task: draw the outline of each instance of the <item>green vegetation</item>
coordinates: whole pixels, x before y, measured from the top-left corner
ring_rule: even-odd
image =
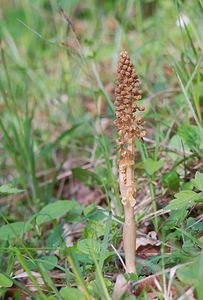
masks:
[[[1,0],[0,11],[0,204],[0,299],[70,299],[188,299],[203,299],[202,277],[203,273],[203,219],[202,215],[203,189],[203,45],[203,0],[186,1],[136,0],[121,1],[75,0]],[[122,229],[124,220],[118,185],[116,129],[113,125],[114,115],[114,92],[118,57],[121,50],[127,50],[142,81],[143,94],[141,103],[146,108],[144,114],[147,132],[143,145],[139,140],[135,140],[135,171],[137,182],[137,193],[135,206],[137,230],[137,253],[136,260],[137,274],[126,275],[123,260]],[[117,274],[123,274],[129,282],[129,291],[122,287],[123,280]]]

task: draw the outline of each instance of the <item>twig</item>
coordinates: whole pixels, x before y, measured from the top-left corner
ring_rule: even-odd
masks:
[[[114,250],[120,261],[122,265],[126,272],[127,272],[127,269],[122,258],[119,253],[113,245],[112,243],[111,245],[112,249]]]
[[[191,264],[191,262],[183,264],[180,264],[172,268],[168,268],[164,270],[160,271],[156,273],[141,279],[131,284],[134,286],[134,287],[140,285],[140,284],[145,282],[150,281],[158,276],[162,275],[164,271],[164,273],[170,273],[171,271],[171,269],[175,268],[175,272],[176,271],[181,268],[187,265]]]
[[[60,9],[61,14],[66,22],[68,26],[69,27],[70,27],[72,31],[76,34],[76,32],[72,22],[68,16],[67,16],[61,6]]]

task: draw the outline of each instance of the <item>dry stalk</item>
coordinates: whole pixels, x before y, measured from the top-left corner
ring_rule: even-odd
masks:
[[[136,227],[134,217],[135,194],[136,190],[134,175],[134,140],[137,138],[142,140],[146,133],[143,127],[144,123],[144,119],[135,112],[139,111],[143,111],[145,107],[139,106],[134,102],[142,99],[141,98],[142,90],[140,90],[140,81],[134,69],[134,67],[127,52],[121,52],[118,67],[118,76],[116,84],[115,94],[116,98],[115,103],[115,109],[116,119],[114,122],[117,127],[119,138],[118,140],[120,157],[119,164],[119,181],[121,197],[124,208],[125,220],[123,230],[123,237],[126,267],[127,273],[136,273],[135,259],[136,239]]]

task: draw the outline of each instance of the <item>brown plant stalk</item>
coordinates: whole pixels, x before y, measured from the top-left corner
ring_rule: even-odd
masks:
[[[115,91],[115,109],[116,119],[114,122],[117,127],[119,137],[118,141],[119,147],[120,160],[118,161],[119,167],[119,180],[121,199],[124,209],[125,220],[123,230],[123,238],[126,269],[127,273],[136,273],[135,259],[136,241],[136,226],[134,216],[134,211],[136,187],[134,176],[134,141],[136,137],[142,141],[146,133],[146,132],[143,126],[144,122],[143,118],[136,111],[143,111],[145,107],[137,105],[137,101],[141,100],[142,91],[140,88],[140,81],[128,54],[125,50],[120,53],[117,74],[117,79]]]

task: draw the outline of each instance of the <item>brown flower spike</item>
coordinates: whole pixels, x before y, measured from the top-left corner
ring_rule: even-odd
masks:
[[[118,76],[116,84],[115,94],[116,98],[115,103],[115,109],[116,119],[114,122],[117,127],[119,137],[118,141],[119,145],[120,158],[119,163],[119,181],[122,203],[124,205],[125,221],[123,231],[123,236],[125,256],[126,268],[127,273],[136,273],[135,262],[135,250],[136,234],[134,217],[135,193],[136,192],[134,176],[134,141],[136,137],[142,141],[146,133],[144,126],[144,119],[137,113],[144,110],[144,106],[138,106],[137,103],[141,99],[142,91],[140,88],[140,81],[134,69],[134,67],[127,52],[121,52],[118,67]]]
[[[140,88],[140,81],[134,69],[133,65],[127,52],[123,51],[120,55],[120,58],[118,66],[118,76],[116,84],[115,94],[116,98],[115,104],[116,112],[116,119],[114,123],[117,126],[120,137],[119,142],[121,154],[122,156],[126,156],[125,155],[124,145],[127,143],[128,139],[135,138],[139,138],[142,140],[146,133],[143,127],[144,121],[142,117],[137,115],[135,111],[144,111],[144,106],[138,106],[135,102],[141,100],[142,91]]]

